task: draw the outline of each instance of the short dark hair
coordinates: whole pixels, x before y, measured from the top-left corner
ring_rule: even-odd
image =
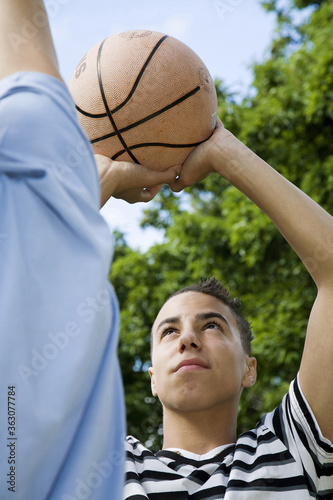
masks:
[[[251,325],[245,317],[240,312],[242,305],[241,301],[238,297],[232,298],[227,288],[214,277],[210,277],[181,289],[171,294],[168,298],[165,303],[173,297],[188,292],[195,292],[202,293],[213,296],[229,307],[234,314],[238,327],[243,348],[246,354],[251,355],[251,342],[253,339]],[[151,343],[151,350],[152,348],[152,341]]]

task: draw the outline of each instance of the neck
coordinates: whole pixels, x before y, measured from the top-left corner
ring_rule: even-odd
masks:
[[[214,408],[202,411],[186,412],[168,408],[164,408],[164,419],[163,423],[164,429],[164,434],[163,449],[170,448],[177,448],[186,450],[201,455],[206,453],[219,446],[236,442],[236,435],[237,413],[233,412],[223,412],[218,408]]]

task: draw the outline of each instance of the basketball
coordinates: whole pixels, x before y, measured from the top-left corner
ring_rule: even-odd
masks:
[[[80,60],[70,79],[69,88],[75,103],[80,123],[90,140],[95,152],[119,161],[128,161],[141,164],[152,169],[163,170],[173,165],[182,165],[193,148],[210,137],[216,125],[217,113],[217,98],[214,83],[207,68],[197,54],[185,44],[173,37],[153,31],[138,30],[123,32],[109,37],[89,50],[87,54]]]

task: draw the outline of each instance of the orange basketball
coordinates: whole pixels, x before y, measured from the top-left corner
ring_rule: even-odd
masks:
[[[197,54],[186,45],[173,37],[157,32],[140,30],[120,33],[109,37],[94,47],[81,59],[70,80],[69,88],[75,102],[81,124],[88,136],[96,153],[107,156],[115,160],[139,163],[151,168],[162,170],[173,165],[182,164],[194,147],[208,138],[215,127],[217,115],[217,98],[214,83],[207,68]]]

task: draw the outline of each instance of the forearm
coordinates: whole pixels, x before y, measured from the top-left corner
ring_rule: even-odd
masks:
[[[310,198],[282,176],[231,135],[215,156],[215,170],[229,181],[249,198],[262,210],[267,214],[304,263],[317,286],[327,283],[332,283],[333,275],[333,218]]]
[[[39,0],[0,0],[0,58],[1,62],[0,75],[0,79],[18,71],[37,71],[50,74],[60,79],[56,54],[53,43],[47,16],[43,1]]]

